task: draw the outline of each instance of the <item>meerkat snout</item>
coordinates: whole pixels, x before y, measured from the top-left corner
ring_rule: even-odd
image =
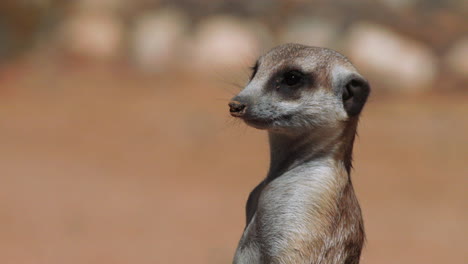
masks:
[[[238,101],[232,100],[228,104],[230,108],[230,114],[233,116],[238,117],[242,116],[245,112],[246,108],[246,104]]]

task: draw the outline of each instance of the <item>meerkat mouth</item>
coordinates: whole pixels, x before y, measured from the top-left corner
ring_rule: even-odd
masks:
[[[242,118],[246,124],[252,127],[259,129],[267,129],[272,128],[279,125],[278,123],[282,121],[286,121],[290,120],[292,116],[290,115],[284,115],[273,118],[267,118],[269,119],[250,117],[244,116]]]
[[[249,118],[243,118],[244,122],[248,125],[255,128],[260,129],[266,129],[270,127],[274,122],[274,120],[259,119]]]

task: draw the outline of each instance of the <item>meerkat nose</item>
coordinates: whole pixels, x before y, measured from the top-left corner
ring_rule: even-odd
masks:
[[[229,102],[230,112],[232,116],[240,117],[241,116],[245,114],[246,106],[246,105],[240,102],[234,100]]]

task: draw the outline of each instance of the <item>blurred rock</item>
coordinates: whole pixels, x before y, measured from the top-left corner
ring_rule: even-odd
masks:
[[[328,21],[317,19],[305,17],[295,17],[290,21],[288,22],[281,32],[280,37],[281,42],[284,43],[292,42],[297,43],[313,46],[327,47],[332,48],[336,48],[336,41],[338,29],[336,25]]]
[[[374,75],[383,83],[393,90],[398,90],[408,92],[416,92],[430,89],[437,74],[437,62],[436,58],[430,49],[424,45],[415,41],[406,38],[382,26],[368,23],[359,23],[352,26],[349,33],[348,44],[349,55],[358,67]]]
[[[465,37],[454,44],[446,55],[444,61],[449,69],[455,73],[468,80],[468,37]]]
[[[261,48],[261,38],[249,24],[242,20],[227,16],[211,17],[201,22],[196,30],[194,44],[192,48],[195,63],[199,69],[206,70],[216,70],[221,66],[228,70],[249,66],[256,58],[260,54]]]
[[[0,1],[0,58],[11,58],[36,47],[38,43],[41,34],[45,28],[47,19],[51,17],[49,10],[52,4],[48,1],[39,1]]]
[[[74,6],[83,11],[95,11],[99,10],[104,11],[114,10],[112,11],[120,10],[124,8],[126,4],[129,4],[129,2],[125,0],[98,0],[100,1],[92,0],[76,0],[72,2]]]
[[[390,8],[398,10],[404,10],[409,8],[413,6],[417,3],[417,0],[380,0],[384,5]]]
[[[163,71],[167,66],[174,65],[182,57],[186,56],[184,46],[187,41],[187,35],[188,21],[185,15],[173,9],[164,9],[157,12],[144,14],[137,19],[132,36],[132,52],[135,62],[143,69],[147,71]]]
[[[266,24],[260,21],[254,20],[244,20],[243,23],[248,29],[252,32],[259,43],[260,50],[261,52],[265,52],[274,46],[276,42],[272,32],[267,26]]]
[[[63,23],[59,33],[59,37],[62,45],[65,50],[73,54],[98,59],[111,59],[117,57],[120,53],[122,46],[123,30],[123,26],[120,20],[112,14],[107,13],[83,12],[79,12],[71,16]]]

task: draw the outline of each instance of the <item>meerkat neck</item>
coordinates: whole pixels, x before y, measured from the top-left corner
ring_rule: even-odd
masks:
[[[346,131],[338,129],[332,129],[325,131],[325,130],[294,134],[289,134],[269,132],[270,154],[270,167],[268,172],[267,179],[272,180],[298,165],[322,159],[332,159],[342,163],[346,166],[347,162],[351,165],[346,159],[351,158],[349,151],[352,152],[352,148],[354,137],[349,137]],[[348,173],[349,174],[348,168],[346,168]]]

